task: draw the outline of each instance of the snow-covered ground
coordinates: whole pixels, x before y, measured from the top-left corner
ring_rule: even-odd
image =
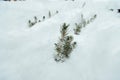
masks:
[[[0,2],[0,80],[120,80],[120,35],[119,37],[120,31],[120,15],[114,11],[113,12],[108,9],[114,8],[112,9],[118,9],[120,5],[117,0],[115,2],[111,0],[102,1],[98,0],[99,1],[93,0],[92,1],[86,0],[77,0],[73,1],[69,0],[68,1],[60,0],[29,0],[31,1],[13,2],[3,2],[5,1]],[[69,33],[74,36],[74,40],[78,44],[71,54],[69,59],[62,63],[58,63],[54,61],[55,48],[54,43],[58,42],[58,39],[60,35],[60,26],[65,22],[70,24]],[[73,35],[73,29],[75,27],[74,23],[79,23],[81,15],[82,13],[86,20],[95,14],[97,15],[97,18],[92,22],[82,29],[80,35]],[[47,16],[46,17],[45,21],[36,24],[31,28],[28,27],[28,20],[34,19],[32,17],[37,16],[41,20],[43,16]],[[48,19],[48,12],[51,11],[52,17]],[[85,1],[86,5],[82,8]],[[54,13],[59,10],[58,14]]]

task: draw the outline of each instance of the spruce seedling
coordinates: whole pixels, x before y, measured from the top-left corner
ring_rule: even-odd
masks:
[[[82,27],[82,25],[80,24],[75,23],[75,27],[76,26],[74,30],[74,34],[79,35],[81,31]]]
[[[69,23],[68,26],[65,22],[61,27],[60,34],[61,32],[61,37],[59,38],[59,42],[57,43],[55,43],[55,50],[57,54],[55,56],[55,61],[60,62],[58,61],[63,62],[64,62],[66,58],[69,58],[71,52],[72,52],[76,45],[76,42],[73,42],[73,36],[69,35],[68,36],[68,31]]]

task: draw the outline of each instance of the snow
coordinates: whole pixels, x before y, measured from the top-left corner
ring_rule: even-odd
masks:
[[[99,1],[94,0],[90,1],[84,0],[80,1],[78,0],[74,1],[54,0],[34,0],[36,1],[30,0],[32,1],[16,2],[0,2],[0,10],[1,8],[0,15],[0,52],[0,80],[119,80],[120,78],[120,68],[119,70],[120,64],[120,36],[119,38],[120,30],[120,16],[118,13],[108,10],[113,7],[118,8],[119,4],[113,0]],[[77,43],[77,47],[73,51],[69,59],[62,63],[58,63],[54,61],[54,52],[55,54],[54,45],[57,42],[60,35],[59,31],[61,25],[65,22],[70,24],[69,33],[74,36],[74,39]],[[82,29],[80,35],[74,35],[73,33],[74,23],[80,23],[80,14],[84,15],[85,19],[89,19],[92,15],[97,14],[97,18],[92,22]],[[31,28],[28,27],[27,23],[29,19],[32,20],[35,15],[40,19],[42,19],[42,16],[46,16],[46,20],[42,22],[36,24]],[[48,18],[48,13],[50,10],[52,14],[52,18]],[[81,8],[84,2],[86,2],[85,7]],[[56,14],[55,13],[57,9],[60,13]]]

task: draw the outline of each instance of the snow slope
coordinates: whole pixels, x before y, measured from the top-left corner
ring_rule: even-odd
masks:
[[[87,1],[85,7],[81,8],[84,1],[67,1],[61,0],[63,1],[53,0],[38,0],[34,1],[30,1],[20,2],[0,2],[0,30],[0,80],[119,80],[120,78],[120,68],[119,70],[120,64],[120,36],[119,38],[120,30],[120,19],[119,14],[107,10],[114,5],[108,5],[109,1],[105,2]],[[55,63],[53,56],[55,52],[54,47],[54,43],[57,42],[60,35],[59,31],[61,25],[65,22],[70,24],[69,32],[73,35],[74,23],[80,23],[80,18],[81,12],[87,20],[89,18],[93,15],[97,13],[97,18],[93,22],[89,24],[84,28],[83,28],[79,36],[74,35],[74,39],[77,43],[77,47],[71,54],[70,58],[66,62],[62,63]],[[27,24],[28,20],[33,18],[33,16],[37,16],[40,20],[45,14],[46,20],[42,22],[37,24],[30,29]],[[52,17],[48,19],[48,11],[51,11]],[[56,9],[60,12],[55,15]]]

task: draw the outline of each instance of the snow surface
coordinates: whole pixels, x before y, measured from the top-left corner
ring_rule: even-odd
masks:
[[[118,9],[118,3],[111,0],[101,1],[92,0],[92,1],[83,0],[69,1],[71,0],[66,1],[62,0],[34,0],[36,1],[30,0],[32,1],[16,2],[0,2],[0,39],[0,80],[120,80],[120,35],[119,37],[120,31],[120,16],[118,13],[108,10],[114,7]],[[74,35],[74,39],[77,43],[77,47],[72,51],[70,58],[63,63],[55,63],[53,56],[55,52],[53,44],[57,42],[60,35],[59,31],[61,25],[65,22],[70,24],[69,33]],[[89,19],[92,15],[97,14],[97,18],[93,22],[89,24],[84,28],[82,29],[81,34],[77,36],[73,34],[74,23],[80,23],[80,14],[83,14],[86,19]],[[30,29],[27,24],[28,20],[34,18],[32,17],[37,16],[40,20],[44,16],[46,16],[46,20],[42,22],[37,24]],[[50,10],[52,14],[52,18],[48,18],[48,13]],[[86,1],[86,4],[84,8],[81,7]],[[54,14],[57,9],[59,12],[58,14]]]

